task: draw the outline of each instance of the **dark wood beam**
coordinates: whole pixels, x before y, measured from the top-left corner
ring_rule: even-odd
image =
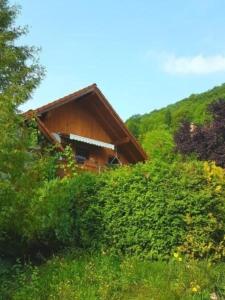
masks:
[[[126,137],[122,139],[115,142],[113,143],[117,146],[121,146],[130,142],[130,138],[128,137]]]
[[[137,161],[137,157],[135,157],[134,153],[128,148],[126,144],[124,144],[124,146],[119,147],[118,152],[119,153],[123,154],[126,158],[128,161],[128,163],[135,163]]]

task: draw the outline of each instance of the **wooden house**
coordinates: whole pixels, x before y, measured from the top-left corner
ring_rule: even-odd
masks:
[[[74,158],[82,168],[95,171],[99,171],[108,166],[119,164],[131,164],[145,161],[147,157],[144,151],[134,137],[130,132],[99,89],[96,84],[94,84],[83,89],[41,107],[35,110],[31,110],[24,114],[27,116],[31,115],[35,116],[39,129],[50,142],[55,144],[62,152],[66,144],[70,144],[74,152]]]

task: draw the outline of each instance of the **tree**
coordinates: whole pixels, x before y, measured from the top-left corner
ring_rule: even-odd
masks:
[[[161,128],[150,131],[146,134],[143,140],[143,146],[149,156],[149,159],[158,159],[167,161],[173,158],[174,156],[174,151],[173,153],[174,146],[173,135],[169,132],[171,131]]]
[[[170,110],[166,110],[165,113],[164,119],[165,117],[164,122],[168,127],[169,128],[170,128],[172,124],[172,116]]]
[[[219,99],[219,100],[209,105],[208,110],[212,116],[212,122],[208,125],[194,126],[189,122],[184,122],[174,137],[176,145],[176,148],[180,153],[185,154],[195,153],[200,160],[206,160],[215,161],[218,166],[225,167],[225,99]]]
[[[7,0],[0,0],[0,137],[0,171],[9,175],[16,166],[17,162],[21,162],[27,145],[26,139],[27,135],[26,129],[23,125],[22,117],[18,115],[18,106],[28,100],[32,92],[38,85],[43,75],[43,68],[38,65],[38,61],[36,57],[37,49],[33,47],[23,46],[19,46],[17,40],[27,32],[27,28],[15,27],[15,20],[18,13],[19,12],[18,7],[9,5]],[[21,164],[19,163],[19,168],[21,168]],[[12,161],[14,162],[12,167]]]
[[[136,114],[138,115],[134,115],[127,120],[126,123],[127,126],[132,133],[136,138],[139,138],[140,132],[139,127],[140,119],[140,115]]]
[[[37,180],[35,172],[34,156],[27,150],[30,142],[29,135],[30,131],[25,125],[22,117],[19,113],[19,105],[28,100],[34,90],[38,85],[44,73],[43,68],[38,64],[37,53],[37,48],[18,45],[18,39],[22,36],[27,33],[27,28],[15,27],[15,20],[19,11],[18,7],[10,5],[8,0],[0,0],[0,138],[0,237],[0,249],[7,251],[6,247],[12,242],[16,242],[23,224],[24,216],[27,206],[27,202],[32,194],[31,190]]]
[[[21,27],[15,27],[15,19],[19,11],[17,6],[9,6],[9,5],[7,0],[0,0],[0,85],[1,101],[3,96],[10,98],[10,102],[16,107],[27,100],[30,96],[32,92],[38,85],[43,75],[43,68],[39,66],[36,56],[38,50],[34,47],[22,46],[17,45],[17,39],[27,33],[27,28]]]

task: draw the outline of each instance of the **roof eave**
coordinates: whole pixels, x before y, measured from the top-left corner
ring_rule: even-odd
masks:
[[[131,132],[128,129],[122,120],[119,116],[115,111],[104,95],[97,86],[96,84],[93,84],[76,92],[68,95],[52,102],[36,109],[34,110],[30,110],[22,114],[26,117],[34,115],[39,119],[37,120],[41,121],[38,115],[41,115],[51,110],[59,107],[63,105],[92,93],[95,93],[98,97],[101,102],[105,107],[119,127],[121,128],[125,135],[125,136],[129,138],[131,143],[135,146],[136,151],[138,151],[138,152],[142,158],[142,162],[148,159],[147,155]],[[46,134],[48,135],[52,136],[50,132]],[[45,127],[44,132],[47,128]]]

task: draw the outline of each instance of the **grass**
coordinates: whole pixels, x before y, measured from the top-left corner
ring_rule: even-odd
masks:
[[[79,255],[76,253],[71,253],[66,255],[54,257],[41,266],[37,267],[29,265],[24,268],[18,264],[3,273],[0,284],[1,293],[0,299],[19,299],[23,300],[36,299],[63,299],[100,300],[107,299],[112,300],[116,299],[127,300],[153,300],[194,299],[210,299],[211,293],[216,293],[218,299],[225,299],[225,264],[223,263],[213,265],[206,261],[198,262],[194,261],[190,262],[179,261],[174,259],[169,262],[155,261],[142,261],[134,257],[120,259],[116,257],[104,255]]]

